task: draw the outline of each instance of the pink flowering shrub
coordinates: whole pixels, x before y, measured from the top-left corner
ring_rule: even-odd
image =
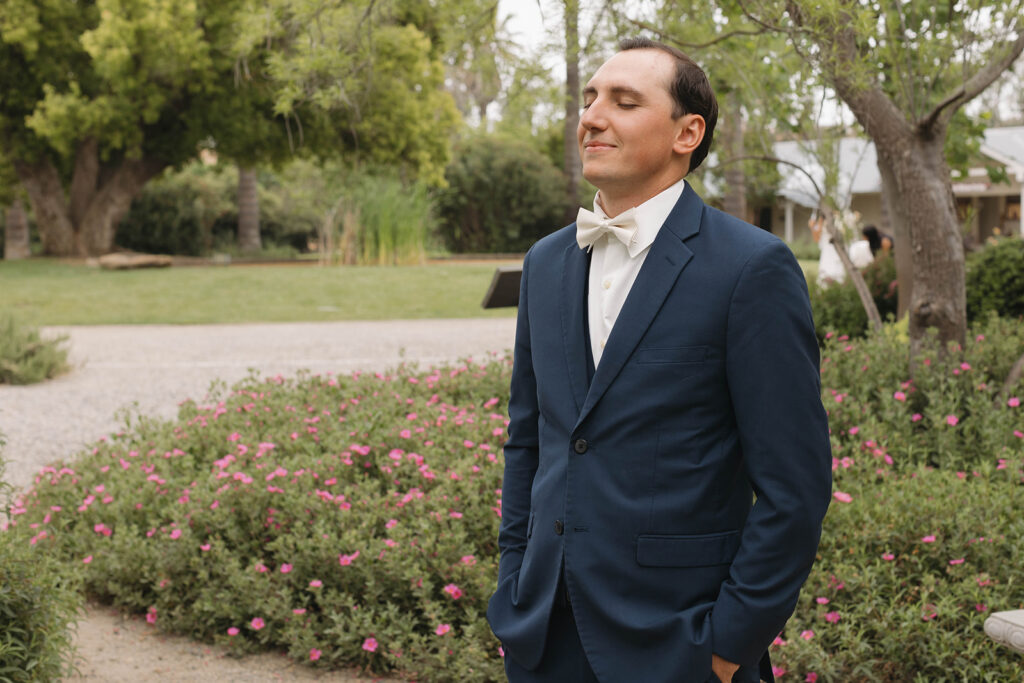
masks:
[[[246,381],[207,405],[184,403],[175,422],[143,420],[71,463],[44,468],[31,491],[15,504],[10,535],[23,552],[39,548],[81,577],[85,593],[131,612],[148,615],[156,628],[223,644],[237,651],[287,650],[293,659],[318,667],[358,666],[374,673],[396,672],[421,680],[493,680],[503,676],[499,645],[482,616],[496,581],[500,497],[510,361],[497,358],[424,372],[405,369],[393,373],[339,378],[301,375],[295,380]]]
[[[890,326],[884,333],[853,341],[832,335],[822,347],[821,373],[824,403],[829,415],[834,456],[841,462],[845,458],[906,471],[925,465],[965,471],[1024,452],[1024,408],[1019,404],[1024,396],[1024,381],[1020,381],[1005,395],[998,395],[1011,368],[1024,349],[1024,322],[994,318],[970,330],[965,348],[941,355],[935,343],[930,344],[919,360],[913,379],[907,369],[907,345]]]

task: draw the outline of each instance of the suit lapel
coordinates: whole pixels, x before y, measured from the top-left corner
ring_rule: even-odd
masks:
[[[577,410],[582,408],[588,387],[587,355],[585,347],[586,340],[584,326],[586,318],[584,311],[586,298],[588,254],[573,241],[564,252],[562,267],[562,289],[560,297],[560,306],[563,348],[566,359],[570,384]]]
[[[682,241],[698,233],[704,204],[687,184],[682,195],[659,232],[627,297],[612,330],[579,415],[577,425],[583,421],[618,375],[653,321],[680,274],[694,254]]]

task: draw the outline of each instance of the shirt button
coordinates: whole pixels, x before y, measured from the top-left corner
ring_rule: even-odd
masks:
[[[607,279],[602,282],[604,289],[608,289],[610,288],[612,283],[610,279]]]
[[[573,445],[574,451],[578,454],[584,454],[588,449],[588,442],[584,439],[581,438],[576,440]]]
[[[556,535],[562,536],[564,531],[564,526],[562,520],[556,520],[554,523],[554,528]]]

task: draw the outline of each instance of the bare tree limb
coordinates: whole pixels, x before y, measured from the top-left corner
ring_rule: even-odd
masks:
[[[1024,51],[1024,30],[1020,30],[1015,41],[1011,45],[1006,54],[1000,59],[991,61],[984,67],[967,80],[960,88],[949,95],[918,121],[917,126],[919,130],[925,131],[933,128],[937,125],[944,125],[948,123],[957,109],[977,96],[1002,75]]]
[[[1003,385],[996,397],[996,405],[998,406],[1020,379],[1024,371],[1024,354],[1014,364]]]

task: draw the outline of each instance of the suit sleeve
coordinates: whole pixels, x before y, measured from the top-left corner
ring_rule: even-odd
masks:
[[[537,385],[532,362],[528,300],[529,266],[532,249],[524,258],[513,357],[513,367],[510,387],[508,439],[504,446],[504,478],[502,488],[502,518],[498,541],[501,554],[498,579],[499,584],[508,578],[520,568],[527,543],[527,531],[531,502],[531,490],[539,458]]]
[[[739,664],[755,666],[792,613],[815,558],[823,519],[831,498],[831,456],[827,418],[821,401],[819,354],[804,275],[788,247],[774,240],[754,254],[743,268],[731,297],[726,340],[726,371],[745,467],[757,499],[743,528],[739,549],[712,612],[713,647],[716,654]]]

